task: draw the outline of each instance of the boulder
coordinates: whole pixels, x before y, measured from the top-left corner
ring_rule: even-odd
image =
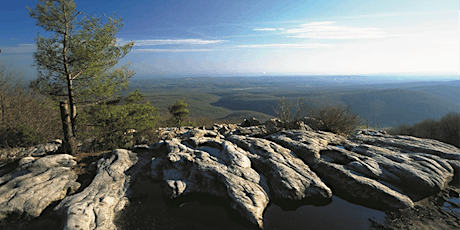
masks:
[[[268,193],[268,187],[264,178],[251,168],[251,162],[244,151],[229,141],[215,141],[208,144],[212,147],[206,147],[208,141],[201,141],[202,149],[195,149],[181,142],[177,139],[164,141],[164,143],[167,147],[167,153],[164,158],[155,158],[152,162],[152,175],[163,179],[166,185],[165,190],[165,195],[171,198],[175,198],[185,194],[198,192],[208,194],[231,200],[231,207],[235,209],[250,221],[258,226],[262,227],[263,223],[263,212],[268,204],[269,200]]]
[[[268,119],[265,123],[265,125],[268,129],[269,128],[281,127],[283,123],[279,118],[274,118],[269,120]]]
[[[245,127],[258,126],[262,124],[258,119],[254,118],[249,118],[251,119],[243,119],[245,120],[241,123],[241,127]]]

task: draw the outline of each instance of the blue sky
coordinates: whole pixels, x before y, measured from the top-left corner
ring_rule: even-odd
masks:
[[[123,17],[124,26],[117,36],[120,42],[135,41],[134,49],[119,63],[131,62],[131,67],[140,77],[196,76],[226,76],[338,74],[350,74],[457,75],[459,70],[459,2],[455,0],[338,0],[266,1],[242,0],[222,1],[216,0],[170,1],[128,1],[76,0],[77,10],[90,14],[111,16],[115,11],[117,17]],[[35,76],[32,54],[35,49],[34,39],[40,29],[28,15],[27,6],[34,8],[38,1],[30,0],[17,0],[4,3],[0,9],[0,60],[20,69],[28,76]]]

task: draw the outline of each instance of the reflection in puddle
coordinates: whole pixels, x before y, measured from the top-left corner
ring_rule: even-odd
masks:
[[[460,198],[449,198],[447,202],[444,203],[443,208],[446,211],[454,211],[458,213],[456,214],[460,216]]]
[[[125,208],[121,213],[117,221],[117,226],[121,229],[127,230],[132,229],[177,229],[182,230],[197,229],[215,229],[232,230],[257,229],[255,226],[251,225],[230,207],[228,203],[223,199],[212,197],[208,195],[191,195],[171,201],[162,197],[163,187],[158,183],[154,183],[148,180],[143,182],[142,187],[148,191],[148,195],[141,198],[133,199],[130,205]],[[264,229],[269,230],[288,229],[292,230],[301,229],[369,229],[370,224],[369,217],[381,223],[385,215],[383,212],[352,204],[333,195],[332,202],[324,206],[303,205],[293,210],[285,210],[277,204],[271,203],[264,212]]]

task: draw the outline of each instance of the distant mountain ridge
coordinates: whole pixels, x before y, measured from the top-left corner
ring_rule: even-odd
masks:
[[[173,92],[180,92],[181,97],[187,99],[189,94],[194,96],[189,99],[194,100],[194,104],[199,105],[199,94],[203,97],[202,104],[209,107],[207,111],[213,108],[223,108],[233,111],[253,111],[273,116],[275,115],[273,109],[280,98],[285,97],[292,100],[303,98],[309,106],[320,106],[324,104],[345,104],[350,105],[352,111],[364,119],[368,119],[371,126],[377,125],[383,127],[396,126],[403,123],[412,124],[427,119],[437,119],[450,112],[460,112],[460,80],[451,81],[379,82],[371,84],[362,76],[315,76],[313,77],[207,77],[147,79],[132,79],[131,89],[139,88],[142,92],[146,93],[148,99],[152,97],[152,105],[160,104]],[[216,118],[223,118],[231,113],[229,110],[225,112],[215,113]],[[191,113],[202,110],[191,105],[190,109]],[[204,98],[216,98],[212,100],[204,100]],[[242,116],[243,112],[239,112],[237,116]],[[198,117],[201,113],[195,113]],[[207,112],[207,116],[213,115]]]

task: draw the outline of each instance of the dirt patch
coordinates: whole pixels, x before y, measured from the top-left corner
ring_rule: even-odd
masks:
[[[419,201],[415,203],[416,205],[412,208],[400,210],[393,212],[386,212],[385,222],[381,223],[371,220],[373,228],[383,230],[395,230],[404,229],[408,230],[423,229],[430,230],[428,229],[436,230],[443,229],[450,230],[448,229],[456,230],[460,229],[460,211],[459,213],[460,205],[458,204],[460,188],[452,186],[449,187],[435,195]],[[453,202],[454,199],[458,202]]]

